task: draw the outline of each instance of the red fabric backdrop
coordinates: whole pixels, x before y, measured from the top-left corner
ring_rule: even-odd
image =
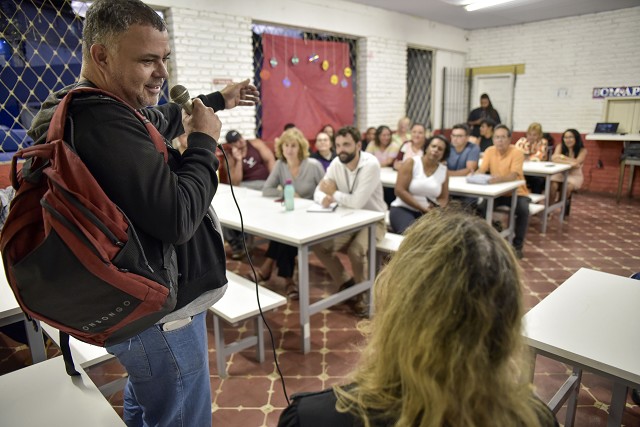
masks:
[[[263,140],[272,141],[282,133],[285,124],[294,123],[305,135],[308,139],[313,139],[323,125],[330,124],[336,129],[353,122],[354,112],[352,76],[345,75],[345,68],[349,66],[349,47],[347,43],[305,40],[264,34],[262,39],[264,57],[261,74]],[[326,71],[321,68],[324,60],[329,60],[329,67]],[[299,64],[293,65],[291,60],[294,55],[299,58]],[[320,58],[310,63],[309,57],[315,54]],[[278,61],[274,68],[270,62],[273,57]],[[288,78],[289,86],[282,83]],[[335,85],[331,82],[332,75],[334,79]]]

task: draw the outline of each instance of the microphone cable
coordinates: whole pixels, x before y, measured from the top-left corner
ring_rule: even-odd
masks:
[[[257,275],[248,250],[245,237],[243,218],[241,210],[236,199],[233,186],[231,182],[230,170],[227,155],[221,144],[218,143],[217,146],[221,151],[224,157],[229,184],[234,202],[240,217],[241,234],[242,238],[243,248],[251,269],[254,280],[257,300],[260,316],[270,335],[272,350],[276,367],[282,386],[283,392],[288,406],[290,403],[289,397],[287,393],[285,381],[279,365],[275,344],[275,342],[272,331],[265,317],[260,304],[259,292]]]

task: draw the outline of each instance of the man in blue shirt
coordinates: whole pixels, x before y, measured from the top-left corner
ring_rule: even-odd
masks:
[[[469,132],[466,124],[457,124],[453,126],[451,134],[451,148],[450,153],[447,159],[447,167],[449,172],[449,176],[465,176],[473,173],[477,168],[480,155],[480,151],[479,146],[468,141],[469,137]]]
[[[477,168],[480,155],[479,145],[469,142],[469,127],[465,124],[457,124],[453,126],[451,134],[451,149],[447,160],[448,176],[464,176],[472,174]],[[457,200],[465,207],[473,208],[477,203],[477,199],[472,197],[453,196],[452,199]]]

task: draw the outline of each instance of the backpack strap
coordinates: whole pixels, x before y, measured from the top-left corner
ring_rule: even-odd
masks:
[[[47,142],[59,139],[64,139],[64,131],[68,108],[73,97],[77,95],[84,94],[102,95],[113,99],[130,109],[130,110],[146,128],[158,152],[162,153],[166,164],[168,160],[168,154],[164,138],[150,121],[139,112],[117,96],[101,89],[90,87],[79,87],[69,91],[63,98],[56,108],[50,123],[47,135]]]
[[[62,353],[66,371],[69,376],[79,376],[80,374],[75,368],[69,344],[70,336],[66,333],[60,330],[59,334],[60,342],[60,348]]]

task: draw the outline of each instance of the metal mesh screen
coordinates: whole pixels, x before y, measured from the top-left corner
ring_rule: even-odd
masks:
[[[441,128],[448,129],[458,123],[466,123],[467,115],[466,116],[467,109],[465,100],[466,96],[465,83],[466,85],[465,68],[457,68],[445,67],[443,70],[444,75],[443,82],[443,108]]]
[[[11,152],[32,142],[25,131],[29,127],[34,114],[39,110],[41,104],[50,93],[76,81],[80,73],[82,20],[71,8],[71,3],[66,1],[12,1],[0,0],[0,30],[1,34],[0,75],[0,123],[2,127],[0,151]]]
[[[326,33],[318,33],[297,29],[287,28],[261,24],[253,24],[253,50],[254,76],[254,81],[257,88],[261,91],[261,74],[264,55],[262,41],[262,35],[264,33],[295,38],[307,40],[311,41],[315,40],[341,42],[349,44],[349,59],[352,76],[354,106],[357,106],[357,51],[356,46],[357,40],[353,39]],[[260,103],[256,107],[256,137],[262,137],[262,107]],[[353,124],[357,123],[356,117],[357,107],[354,110]]]
[[[414,48],[407,48],[407,95],[406,106],[407,116],[415,123],[423,123],[428,129],[432,129],[431,116],[431,102],[432,90],[431,86],[432,78],[432,66],[433,52],[429,50],[418,49]]]
[[[33,143],[26,133],[33,117],[49,94],[77,81],[79,77],[82,58],[81,43],[83,20],[88,4],[83,2],[64,0],[0,0],[0,153],[11,153],[22,147]],[[165,85],[161,102],[167,102],[167,89]]]

